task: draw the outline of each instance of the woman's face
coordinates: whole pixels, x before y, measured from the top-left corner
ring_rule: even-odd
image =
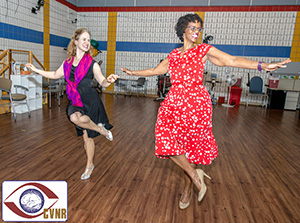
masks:
[[[90,36],[88,32],[85,32],[80,35],[78,40],[75,40],[75,44],[77,48],[78,49],[84,52],[87,52],[90,48]]]
[[[185,31],[185,38],[190,41],[195,42],[196,42],[199,35],[202,30],[203,30],[200,24],[200,22],[190,22],[188,25],[188,26]]]

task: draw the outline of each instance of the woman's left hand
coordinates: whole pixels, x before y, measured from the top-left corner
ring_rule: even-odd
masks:
[[[118,75],[112,74],[110,75],[106,78],[108,83],[113,83],[120,77]]]
[[[266,71],[274,71],[279,68],[285,68],[286,66],[285,64],[292,62],[291,61],[290,59],[286,59],[286,60],[276,63],[264,63],[262,68]]]

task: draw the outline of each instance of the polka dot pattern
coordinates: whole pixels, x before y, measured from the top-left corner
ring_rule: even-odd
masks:
[[[169,159],[169,156],[185,154],[190,163],[208,165],[218,156],[218,151],[216,142],[212,132],[212,108],[210,96],[203,84],[203,75],[204,65],[206,65],[201,61],[212,45],[204,44],[199,44],[198,46],[186,51],[181,57],[181,53],[178,49],[174,49],[168,56],[169,64],[169,72],[171,79],[172,86],[166,98],[161,104],[158,114],[155,131],[156,138],[155,155],[160,158]]]

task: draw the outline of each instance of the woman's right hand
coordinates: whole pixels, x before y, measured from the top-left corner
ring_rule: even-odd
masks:
[[[121,66],[121,70],[127,75],[133,76],[134,75],[132,71],[126,68],[122,67]]]
[[[286,64],[290,63],[291,62],[290,58],[288,59],[287,59],[277,63],[263,63],[263,65],[262,69],[268,71],[274,71],[279,68],[286,68]]]

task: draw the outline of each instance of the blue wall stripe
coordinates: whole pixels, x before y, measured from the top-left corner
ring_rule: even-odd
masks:
[[[279,57],[288,58],[290,57],[291,47],[285,46],[259,46],[239,45],[221,45],[213,44],[215,47],[229,54],[237,56],[243,56],[264,57]]]
[[[36,43],[43,44],[43,32],[36,31],[34,30],[21,27],[8,24],[0,22],[0,37],[4,38],[17,40],[31,42]]]
[[[229,45],[222,45],[212,44],[217,48],[229,54],[237,56],[269,57],[278,57],[289,58],[291,51],[291,47],[285,46],[263,46]],[[174,48],[178,48],[183,45],[180,43],[160,43],[138,42],[120,42],[122,41],[116,43],[116,51],[142,52],[157,53],[170,53]],[[43,32],[12,25],[0,22],[0,37],[4,38],[17,40],[36,43],[43,44]],[[50,45],[53,46],[63,47],[67,47],[70,40],[69,38],[59,36],[50,34]],[[99,45],[98,50],[107,51],[107,41],[98,41]]]
[[[70,41],[70,39],[65,37],[58,36],[51,34],[50,35],[50,46],[65,47],[67,47]]]
[[[22,41],[30,42],[34,43],[43,44],[44,39],[43,34],[43,32],[38,31],[21,27],[0,22],[0,37],[4,38],[17,40]],[[66,47],[68,44],[70,40],[71,39],[67,38],[50,34],[50,45],[62,47]]]
[[[43,44],[43,32],[38,31],[21,27],[4,23],[0,22],[0,38],[14,39],[15,40],[30,42],[34,43]],[[67,47],[69,43],[70,39],[65,37],[50,34],[50,45],[52,46],[63,47]],[[98,50],[101,50],[106,51],[107,49],[107,42],[105,41],[98,41],[99,45]]]
[[[222,45],[212,44],[217,48],[229,54],[237,56],[242,56],[265,57],[281,57],[288,58],[290,57],[291,47],[283,46],[262,46],[228,45]],[[170,53],[174,48],[178,48],[183,45],[179,43],[178,44],[168,43],[148,43],[126,42],[116,42],[116,51],[123,51],[140,52],[163,53]]]
[[[116,45],[116,51],[122,51],[141,52],[161,53],[169,53],[175,48],[181,47],[182,45],[183,44],[171,43],[159,43],[131,42],[117,42]]]
[[[107,51],[107,41],[96,41],[100,44],[99,45],[97,49],[103,51]]]

